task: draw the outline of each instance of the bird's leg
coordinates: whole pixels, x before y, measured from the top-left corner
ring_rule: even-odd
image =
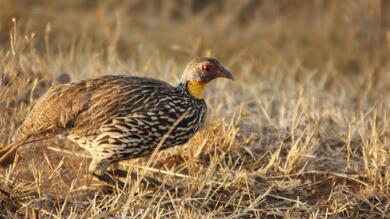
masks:
[[[101,174],[103,175],[98,175],[95,173],[93,173],[93,177],[94,176],[100,180],[105,182],[111,185],[117,185],[121,188],[124,188],[125,186],[125,185],[122,181],[114,179],[113,177],[106,173]]]
[[[140,180],[144,183],[147,184],[151,184],[156,187],[163,185],[163,183],[156,179],[152,177],[146,176],[142,176],[144,177]],[[116,168],[117,169],[113,169],[112,174],[113,175],[120,177],[125,178],[128,176],[129,172],[122,169]],[[133,172],[130,173],[131,178],[136,178],[138,177],[137,173]],[[166,185],[164,184],[164,186],[168,186]],[[169,186],[168,187],[169,189]]]
[[[127,176],[122,176],[117,174],[117,170],[119,169],[119,165],[118,162],[114,162],[111,167],[111,171],[109,171],[110,174],[117,178],[118,177],[125,177]]]
[[[155,178],[148,176],[143,176],[143,177],[142,181],[153,185],[153,186],[158,187],[163,185],[163,183],[158,180]],[[137,174],[133,172],[131,174],[132,178],[134,174],[134,177],[137,177]],[[168,185],[164,184],[165,185],[163,186],[167,186],[169,187]]]
[[[105,182],[109,184],[114,186],[117,185],[122,189],[126,186],[125,185],[122,181],[118,180],[117,180],[112,176],[106,173],[106,169],[107,169],[111,162],[110,161],[105,159],[101,160],[93,159],[89,167],[89,172],[94,176],[100,180]]]
[[[109,175],[113,176],[115,180],[120,181],[119,177],[120,178],[126,178],[127,176],[127,172],[125,171],[120,172],[122,171],[119,169],[119,165],[118,162],[114,162],[113,164],[112,162],[111,170],[107,172]]]
[[[110,160],[106,159],[95,159],[97,158],[93,159],[89,167],[89,170],[91,174],[100,180],[108,183],[109,184],[114,185],[118,184],[119,187],[122,188],[126,187],[124,182],[120,180],[115,178],[116,177],[126,178],[128,175],[128,171],[123,170],[118,168],[118,163],[114,163],[113,170],[111,171],[107,171],[106,173],[106,169],[113,163]],[[150,184],[154,186],[154,187],[158,187],[164,184],[156,179],[152,177],[144,176],[140,176],[142,177],[141,182],[145,184]],[[137,173],[133,172],[130,173],[131,178],[135,178],[135,180],[138,176]],[[163,185],[165,186],[169,189],[172,188],[168,185]]]

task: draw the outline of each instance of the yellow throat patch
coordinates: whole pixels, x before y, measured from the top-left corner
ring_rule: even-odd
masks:
[[[189,81],[187,85],[187,88],[189,92],[194,98],[199,99],[203,99],[204,95],[205,87],[206,87],[206,83],[195,82],[193,81]]]

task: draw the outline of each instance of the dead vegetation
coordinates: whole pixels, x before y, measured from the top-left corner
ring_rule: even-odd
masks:
[[[237,80],[233,83],[216,82],[209,87],[207,100],[210,108],[208,123],[188,144],[159,153],[151,163],[145,158],[121,163],[122,168],[137,173],[136,177],[127,177],[128,191],[110,190],[87,174],[89,156],[62,136],[21,147],[19,163],[7,169],[0,169],[0,217],[85,218],[128,217],[161,218],[167,217],[190,218],[390,218],[390,124],[388,120],[390,113],[390,77],[388,57],[390,41],[386,41],[386,30],[381,25],[381,11],[385,1],[256,1],[162,1],[158,3],[151,1],[10,1],[0,0],[0,140],[2,145],[6,145],[32,105],[51,85],[106,74],[138,75],[159,78],[173,84],[177,82],[184,64],[195,56],[216,56],[235,73]],[[152,176],[175,189],[142,183],[143,176]]]

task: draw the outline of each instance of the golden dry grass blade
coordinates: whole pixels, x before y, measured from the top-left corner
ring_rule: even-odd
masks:
[[[251,1],[148,1],[48,1],[44,2],[0,0],[0,123],[0,160],[6,160],[5,154],[17,150],[20,159],[10,168],[0,168],[0,218],[25,218],[29,217],[60,218],[137,218],[344,218],[390,218],[390,124],[388,119],[390,114],[389,69],[390,21],[388,1]],[[63,136],[44,141],[27,141],[23,146],[7,145],[33,105],[51,86],[83,79],[111,74],[121,74],[161,79],[173,85],[180,80],[181,71],[189,59],[205,55],[215,56],[236,75],[235,83],[215,82],[205,92],[209,113],[207,124],[192,140],[182,147],[173,148],[149,157],[120,163],[122,167],[137,172],[137,177],[126,177],[129,190],[109,189],[100,183],[92,182],[88,172],[89,156]],[[146,176],[158,179],[174,188],[168,190],[139,183],[139,179]]]

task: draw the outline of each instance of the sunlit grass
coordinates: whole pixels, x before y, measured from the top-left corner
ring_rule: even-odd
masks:
[[[150,218],[168,217],[189,218],[251,217],[302,218],[334,217],[367,218],[390,218],[390,173],[389,74],[388,62],[384,55],[388,48],[385,43],[379,46],[366,38],[367,32],[376,33],[368,27],[360,35],[362,9],[366,13],[368,22],[375,22],[375,4],[369,1],[305,4],[300,10],[287,3],[274,4],[269,1],[259,5],[247,0],[224,5],[217,1],[198,11],[170,0],[157,6],[148,1],[134,1],[70,5],[65,3],[46,2],[46,8],[32,4],[22,7],[18,4],[0,0],[0,5],[7,3],[7,10],[0,7],[1,22],[0,75],[0,143],[6,145],[32,105],[51,85],[109,74],[139,75],[161,79],[171,84],[177,83],[186,62],[196,56],[217,56],[228,69],[235,73],[236,79],[233,83],[221,80],[210,84],[207,93],[209,112],[207,124],[188,144],[158,153],[149,165],[149,157],[122,162],[120,166],[139,175],[125,179],[129,189],[111,191],[88,174],[89,155],[67,140],[63,136],[21,147],[18,164],[7,169],[0,169],[0,217],[32,217],[39,215],[45,218],[122,217],[128,216]],[[151,176],[163,182],[164,186],[159,187],[142,183],[142,176]],[[13,23],[12,16],[19,17]],[[200,5],[192,3],[195,9]]]

